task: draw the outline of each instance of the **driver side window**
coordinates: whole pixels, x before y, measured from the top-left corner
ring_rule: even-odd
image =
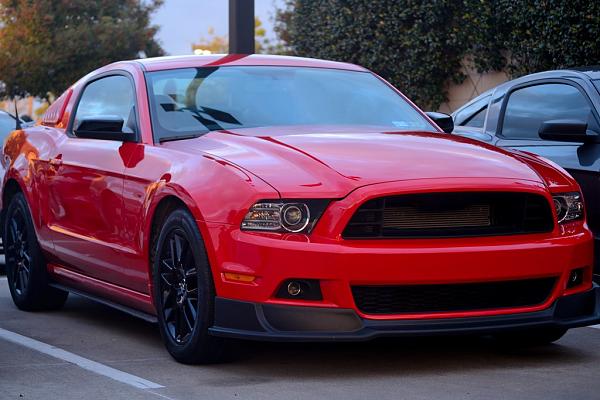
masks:
[[[99,79],[92,82],[85,87],[77,108],[73,124],[74,130],[78,127],[84,119],[102,119],[102,117],[117,118],[123,121],[122,132],[133,133],[137,130],[136,125],[135,100],[133,87],[131,82],[127,77],[120,75],[115,75]]]
[[[510,94],[504,116],[502,131],[502,136],[509,139],[541,140],[538,134],[539,128],[543,122],[551,120],[561,120],[565,119],[578,120],[588,123],[588,129],[598,131],[598,126],[589,103],[583,94],[575,87],[568,84],[556,83],[550,83],[530,86],[519,89]]]

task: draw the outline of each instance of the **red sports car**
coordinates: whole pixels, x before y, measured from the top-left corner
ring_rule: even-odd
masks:
[[[190,363],[218,361],[228,338],[300,341],[366,340],[374,337],[455,333],[482,333],[524,343],[555,341],[568,329],[600,322],[599,290],[592,282],[592,236],[586,222],[579,185],[563,169],[533,155],[507,151],[447,134],[392,86],[364,68],[348,64],[290,57],[234,56],[175,57],[119,62],[94,71],[75,84],[52,105],[39,125],[12,133],[5,145],[3,157],[2,216],[10,292],[16,305],[25,311],[60,307],[72,291],[158,323],[167,348],[178,361]]]

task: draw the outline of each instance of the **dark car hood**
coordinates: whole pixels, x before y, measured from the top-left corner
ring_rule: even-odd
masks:
[[[342,197],[357,187],[377,183],[404,180],[439,178],[505,178],[542,182],[538,174],[525,163],[507,152],[485,144],[449,134],[424,132],[384,132],[374,129],[347,127],[279,127],[275,128],[257,128],[229,131],[215,131],[193,141],[173,142],[177,147],[185,147],[186,151],[200,151],[229,160],[266,181],[279,191],[283,196],[303,194],[327,197]]]

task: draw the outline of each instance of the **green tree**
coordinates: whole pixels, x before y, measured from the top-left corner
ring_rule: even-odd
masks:
[[[229,46],[228,37],[225,35],[217,35],[215,32],[213,27],[208,28],[208,37],[201,37],[197,43],[192,44],[192,51],[200,50],[209,51],[212,53],[221,54],[226,54],[229,50]],[[274,49],[266,35],[266,31],[260,18],[256,16],[255,19],[255,28],[254,32],[255,38],[255,49],[256,53],[272,53]]]
[[[594,65],[600,63],[600,2],[584,0],[492,0],[487,2],[486,19],[487,32],[479,30],[474,34],[474,41],[479,44],[479,48],[475,48],[474,52],[478,57],[478,61],[484,69],[498,66],[491,57],[499,54],[503,55],[504,66],[513,77],[551,69],[558,69],[579,66]],[[492,54],[485,56],[476,53],[481,49],[492,49]]]
[[[162,4],[162,0],[143,1],[139,0],[99,0],[95,1],[81,0],[0,0],[0,79],[4,82],[0,92],[0,97],[30,95],[48,98],[50,94],[59,94],[71,84],[88,72],[105,64],[119,60],[137,58],[141,53],[150,56],[158,56],[164,53],[155,36],[158,28],[150,24],[150,15]]]
[[[394,84],[424,108],[436,108],[446,100],[446,90],[450,82],[461,82],[465,77],[460,64],[469,61],[480,72],[505,69],[513,77],[544,70],[600,63],[600,2],[585,0],[405,0],[286,0],[283,7],[277,11],[275,29],[285,52],[296,55],[330,59],[358,63],[373,70]]]
[[[344,61],[360,64],[381,75],[422,106],[435,108],[446,99],[443,88],[449,78],[460,83],[465,77],[460,71],[460,63],[463,52],[461,46],[465,34],[459,17],[462,3],[452,0],[439,0],[428,2],[412,0],[380,0],[374,1],[352,0],[288,0],[284,9],[276,14],[276,31],[290,54]]]

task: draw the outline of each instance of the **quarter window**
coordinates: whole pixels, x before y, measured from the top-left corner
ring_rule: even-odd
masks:
[[[483,128],[485,120],[485,117],[489,100],[490,100],[490,95],[486,95],[466,106],[455,115],[455,122],[457,126],[465,126],[477,128]]]
[[[516,139],[541,140],[538,131],[542,123],[549,120],[566,119],[573,119],[588,122],[588,129],[598,131],[598,126],[589,103],[582,93],[576,87],[566,84],[553,83],[531,86],[516,90],[509,97],[504,116],[502,130],[502,135],[507,138]]]
[[[123,120],[123,132],[136,132],[136,123],[134,93],[133,87],[131,82],[127,77],[119,75],[114,75],[96,80],[86,86],[78,104],[73,126],[75,130],[82,120],[88,118],[117,117]]]

